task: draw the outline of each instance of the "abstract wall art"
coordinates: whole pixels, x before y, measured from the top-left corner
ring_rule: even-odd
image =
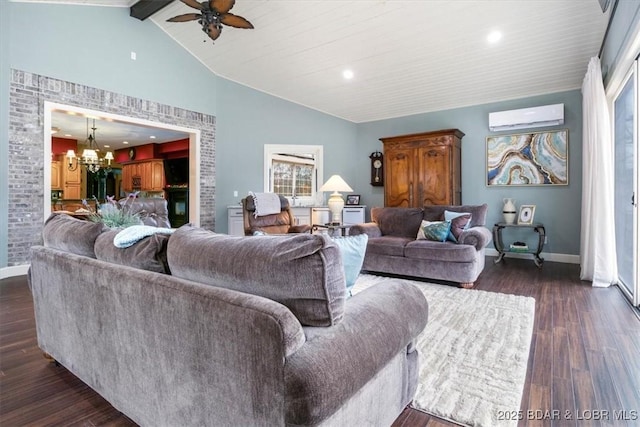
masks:
[[[487,186],[568,185],[568,129],[556,131],[548,131],[508,135],[490,136],[486,138],[487,160]]]

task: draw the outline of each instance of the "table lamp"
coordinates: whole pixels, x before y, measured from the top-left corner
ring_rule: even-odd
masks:
[[[344,206],[344,201],[340,192],[351,192],[354,190],[338,175],[332,175],[319,190],[325,192],[333,191],[328,201],[328,206],[332,216],[332,223],[341,223],[341,218],[342,210]]]

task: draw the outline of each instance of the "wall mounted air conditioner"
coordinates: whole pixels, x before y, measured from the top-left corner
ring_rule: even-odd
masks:
[[[489,113],[489,127],[490,131],[500,131],[531,128],[560,125],[564,124],[564,104],[549,105],[529,108]]]

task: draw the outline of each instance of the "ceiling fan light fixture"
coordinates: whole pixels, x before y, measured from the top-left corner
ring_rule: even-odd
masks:
[[[167,20],[167,22],[180,22],[197,21],[202,27],[202,31],[206,33],[212,40],[216,40],[220,36],[222,29],[222,24],[236,28],[253,29],[253,25],[243,17],[228,12],[235,5],[235,0],[212,0],[200,2],[193,0],[181,0],[184,4],[200,11],[200,14],[192,13],[175,16]]]

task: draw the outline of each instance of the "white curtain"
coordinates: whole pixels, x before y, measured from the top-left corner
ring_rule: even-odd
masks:
[[[581,239],[580,252],[581,268],[580,279],[591,280],[593,286],[606,287],[617,282],[617,270],[614,215],[614,178],[613,149],[610,116],[602,78],[600,61],[598,57],[592,57],[582,85],[583,105],[583,156],[582,189]]]

